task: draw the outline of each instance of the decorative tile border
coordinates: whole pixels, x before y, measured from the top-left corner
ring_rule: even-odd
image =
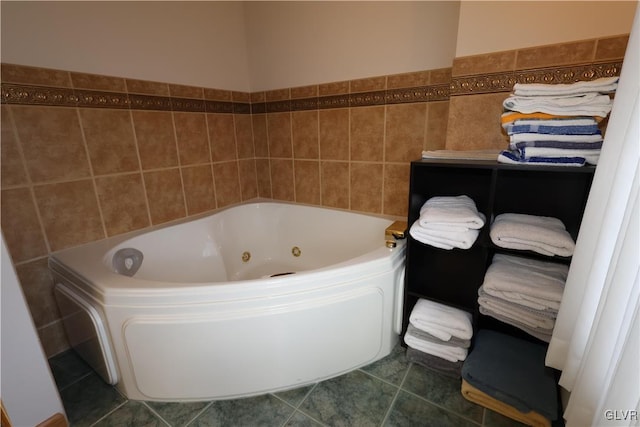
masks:
[[[602,77],[619,75],[623,61],[605,63],[483,74],[458,77],[453,77],[450,84],[442,84],[325,96],[251,103],[247,102],[219,101],[175,97],[133,94],[15,84],[1,84],[1,104],[38,105],[92,108],[113,108],[143,110],[219,113],[254,114],[370,106],[422,102],[446,101],[451,96],[505,92],[511,91],[515,83],[572,83],[578,81],[587,81]]]
[[[450,87],[450,96],[487,93],[506,92],[511,91],[515,83],[549,83],[553,84],[572,83],[579,81],[588,81],[603,77],[619,76],[623,61],[617,61],[608,63],[538,69],[506,72],[458,77],[453,77]]]

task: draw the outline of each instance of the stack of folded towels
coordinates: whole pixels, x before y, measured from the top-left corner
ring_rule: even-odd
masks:
[[[483,283],[478,290],[479,313],[493,317],[505,323],[512,325],[545,342],[549,342],[554,328],[568,273],[568,265],[519,257],[503,254],[496,254],[486,272]]]
[[[558,416],[557,389],[553,371],[545,366],[546,345],[530,342],[490,330],[479,330],[476,335],[474,348],[464,363],[462,370],[462,384],[461,391],[464,398],[501,414],[530,426],[548,427]]]
[[[559,218],[515,213],[504,213],[495,217],[490,230],[490,236],[493,243],[500,247],[521,250],[530,250],[548,256],[560,256],[567,257],[572,256],[576,244],[566,229],[564,224]]]
[[[589,81],[582,81],[571,84],[515,84],[513,94],[503,102],[503,106],[506,111],[501,117],[502,127],[510,137],[509,150],[504,150],[499,154],[498,161],[504,163],[517,163],[575,166],[581,166],[586,163],[597,164],[603,139],[598,123],[608,115],[612,107],[612,102],[609,94],[616,90],[618,77],[608,77]]]
[[[407,330],[404,336],[404,340],[408,347],[406,355],[408,360],[444,374],[459,378],[461,373],[462,363],[466,358],[473,333],[471,314],[466,311],[425,299],[419,299],[415,305],[411,313]]]
[[[477,210],[475,203],[471,198],[465,195],[459,196],[443,196],[433,197],[426,201],[420,210],[420,216],[410,228],[410,233],[413,238],[423,243],[436,247],[449,250],[454,248],[469,249],[478,237],[480,229],[484,226],[486,217]]]

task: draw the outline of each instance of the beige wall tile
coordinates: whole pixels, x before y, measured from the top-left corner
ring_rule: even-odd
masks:
[[[291,113],[287,112],[282,113],[267,113],[267,132],[268,138],[269,156],[272,158],[292,158],[291,121]]]
[[[174,112],[173,114],[179,157],[181,165],[191,165],[196,164],[209,163],[211,158],[206,119],[205,113],[194,113]]]
[[[91,180],[82,180],[55,184],[42,185],[34,187],[36,201],[42,220],[47,239],[53,252],[54,251],[104,238],[105,236],[101,221],[96,194]]]
[[[158,82],[149,81],[132,79],[125,79],[126,84],[128,92],[132,93],[153,95],[164,96],[169,96],[169,89],[167,84]]]
[[[239,178],[238,161],[230,161],[213,165],[214,180],[215,186],[217,208],[219,208],[240,202],[241,198]]]
[[[385,106],[374,106],[370,107],[350,108],[350,159],[353,161],[382,161],[383,157],[385,124]]]
[[[234,116],[236,141],[238,154],[238,159],[247,159],[255,157],[255,152],[253,142],[252,120],[250,114],[235,114]]]
[[[327,96],[345,94],[349,94],[349,81],[343,81],[341,82],[335,82],[320,84],[318,88],[319,96]]]
[[[81,122],[94,174],[99,175],[114,173],[136,171],[140,168],[131,119],[129,111],[98,109],[79,109]]]
[[[12,110],[18,134],[25,157],[27,170],[33,182],[43,182],[53,180],[74,179],[88,177],[90,172],[78,117],[75,109],[55,107],[25,106],[14,106]]]
[[[268,159],[256,159],[256,173],[257,177],[258,197],[268,198],[272,197],[271,185],[271,181],[270,162]]]
[[[382,212],[383,169],[382,163],[351,163],[350,190],[350,210],[381,214]]]
[[[320,158],[327,160],[349,160],[349,109],[343,108],[341,109],[334,109],[320,110],[319,115],[319,132]]]
[[[0,162],[0,171],[1,175],[0,179],[0,183],[4,189],[10,186],[23,185],[28,182],[25,166],[19,151],[19,147],[9,109],[11,107],[3,106],[2,105],[0,115],[1,122],[0,127],[1,132],[0,139],[0,153],[1,157]]]
[[[462,76],[478,74],[502,72],[514,70],[516,62],[516,51],[503,51],[494,53],[454,58],[452,68],[452,76]]]
[[[0,219],[5,240],[9,251],[14,262],[19,262],[46,255],[47,253],[47,248],[31,193],[29,188],[16,188],[18,189],[4,190],[1,193],[1,214]]]
[[[295,202],[316,205],[320,205],[320,163],[316,160],[295,160],[294,164],[295,174]]]
[[[188,215],[191,215],[215,209],[216,208],[212,169],[210,164],[190,167],[185,167],[181,169]]]
[[[521,49],[517,53],[516,69],[519,70],[571,64],[587,63],[593,60],[595,52],[595,40],[588,40],[569,43]]]
[[[629,34],[620,36],[598,39],[594,61],[613,60],[624,58],[629,38]]]
[[[204,95],[205,99],[209,100],[226,101],[231,101],[231,91],[226,90],[212,89],[208,88],[204,88]]]
[[[244,103],[250,103],[251,99],[251,97],[250,93],[246,92],[232,91],[231,96],[232,96],[232,100],[233,102]]]
[[[256,163],[255,159],[243,159],[238,162],[240,181],[241,197],[243,201],[249,200],[258,197],[258,186],[256,172]]]
[[[451,82],[452,74],[452,68],[444,68],[442,69],[430,70],[430,84],[434,85],[441,84],[448,84]]]
[[[297,159],[318,159],[319,153],[318,130],[318,110],[312,110],[310,111],[296,111],[292,113],[293,156]]]
[[[179,97],[197,99],[204,99],[204,89],[200,87],[191,86],[174,84],[169,84],[168,87],[170,96],[175,97]]]
[[[48,258],[41,258],[41,259],[23,264],[16,267],[16,271],[30,311],[33,320],[36,328],[44,326],[55,321],[61,317],[56,303],[53,291],[54,282],[48,267]]]
[[[50,324],[37,330],[43,349],[47,358],[49,358],[70,348],[70,346],[67,340],[62,322],[61,320]]]
[[[290,100],[290,91],[289,87],[284,89],[270,90],[265,92],[265,98],[267,102],[272,101]]]
[[[144,181],[149,207],[152,225],[158,224],[181,218],[186,216],[185,205],[182,188],[181,178],[179,169],[175,168],[144,173]]]
[[[348,209],[350,200],[349,191],[350,178],[349,175],[349,162],[321,161],[321,191],[322,205],[332,207],[344,209]]]
[[[352,80],[350,82],[350,92],[352,93],[373,91],[386,90],[386,76],[378,76],[374,77]]]
[[[126,88],[125,79],[121,78],[101,75],[82,73],[74,72],[70,72],[71,80],[74,88],[81,89],[120,92],[126,92]]]
[[[510,95],[506,93],[498,93],[496,94],[466,95],[452,97],[449,102],[449,116],[447,130],[446,149],[453,150],[504,149],[509,145],[502,131],[499,119],[503,111],[502,102]]]
[[[209,132],[209,139],[211,146],[212,159],[214,162],[236,160],[237,156],[233,115],[229,114],[215,114],[207,114],[207,121]]]
[[[146,111],[132,111],[133,120],[140,158],[143,170],[177,166],[178,164],[177,150],[172,117],[172,113],[168,112]]]
[[[95,179],[97,193],[104,220],[107,235],[112,236],[140,229],[150,225],[141,173],[103,177],[99,177]]]
[[[294,183],[293,164],[293,159],[271,159],[271,174],[272,196],[274,199],[288,201],[295,201]]]
[[[430,71],[419,71],[408,73],[398,74],[387,76],[387,89],[402,88],[425,86],[429,84],[430,76]]]
[[[418,159],[421,157],[422,148],[424,144],[426,124],[426,103],[417,103],[415,104],[408,104],[390,105],[386,107],[386,128],[385,151],[385,161],[390,162],[406,162]]]
[[[438,102],[432,102],[427,104],[428,113],[427,114],[427,132],[423,148],[425,150],[431,150],[444,149],[446,145],[447,127],[449,111],[449,101],[442,101]]]
[[[296,87],[290,89],[290,93],[291,99],[296,99],[318,97],[318,85],[309,85],[311,86]]]
[[[2,63],[0,71],[2,82],[21,84],[25,84],[46,86],[71,88],[71,80],[67,71],[56,70],[44,68],[19,65]]]
[[[385,164],[384,171],[384,184],[383,213],[389,215],[393,215],[406,217],[408,212],[409,175],[410,169],[410,164]]]
[[[255,153],[256,157],[269,157],[269,150],[267,132],[267,121],[266,114],[252,114],[251,121],[252,119],[253,138]]]

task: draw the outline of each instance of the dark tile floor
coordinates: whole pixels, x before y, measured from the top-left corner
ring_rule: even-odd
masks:
[[[472,426],[502,427],[517,426],[521,424],[465,400],[460,393],[460,382],[407,361],[403,347],[398,346],[391,355],[379,361],[341,376],[312,385],[282,392],[235,400],[180,403],[131,401],[125,398],[114,388],[105,384],[72,350],[49,359],[71,426],[115,426],[119,427],[160,426],[230,426],[234,427],[279,426],[451,426],[459,427]]]

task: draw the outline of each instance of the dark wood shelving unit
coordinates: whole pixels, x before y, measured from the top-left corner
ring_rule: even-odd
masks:
[[[478,313],[477,290],[482,285],[485,272],[495,253],[506,253],[568,264],[571,258],[561,257],[547,257],[534,252],[509,250],[498,247],[492,243],[489,235],[490,225],[494,217],[503,213],[519,213],[560,218],[575,241],[577,236],[595,170],[595,166],[575,167],[516,165],[503,164],[493,161],[429,159],[411,162],[408,219],[409,228],[418,218],[420,209],[429,198],[436,196],[452,196],[467,195],[474,200],[479,211],[486,215],[487,221],[474,245],[468,250],[459,249],[445,250],[426,245],[408,236],[406,259],[405,294],[403,320],[403,337],[408,325],[410,312],[419,298],[425,298],[466,310],[473,315],[475,332],[480,328],[496,330],[533,341],[538,340],[517,328],[487,316]]]

